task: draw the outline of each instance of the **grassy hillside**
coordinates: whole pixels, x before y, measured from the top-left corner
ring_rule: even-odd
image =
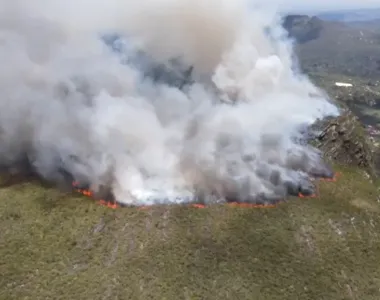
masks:
[[[380,74],[380,28],[375,21],[361,22],[355,26],[341,22],[327,21],[314,17],[292,15],[286,17],[284,21],[284,25],[292,37],[297,41],[296,50],[298,56],[303,70],[307,72],[322,72],[326,74],[344,74],[350,76],[378,79]]]
[[[325,90],[329,95],[339,103],[350,108],[360,119],[365,124],[380,128],[380,116],[379,112],[380,104],[380,25],[379,20],[346,23],[322,20],[316,17],[311,17],[303,15],[289,15],[284,20],[284,26],[295,41],[296,55],[299,61],[301,69],[319,86]],[[335,82],[347,82],[354,85],[350,88],[335,87]]]
[[[114,210],[103,207],[84,197],[63,194],[53,189],[44,188],[35,183],[28,183],[2,188],[0,192],[0,299],[241,299],[367,299],[380,299],[380,269],[378,265],[380,258],[380,205],[377,201],[378,192],[375,184],[370,183],[364,173],[358,170],[339,168],[343,176],[336,182],[318,182],[320,193],[319,198],[293,199],[274,208],[266,209],[236,208],[216,206],[204,209],[180,207],[159,207],[148,210],[138,210],[131,208]]]
[[[75,299],[156,299],[179,300],[196,299],[321,300],[376,300],[380,299],[380,212],[379,183],[370,181],[368,174],[359,168],[335,166],[343,174],[337,182],[317,182],[319,192],[316,198],[294,198],[273,208],[245,208],[214,206],[202,209],[177,206],[162,206],[144,210],[132,208],[110,209],[99,205],[89,198],[72,193],[66,194],[32,181],[10,185],[0,181],[0,300]],[[355,81],[354,89],[343,91],[343,101],[362,104],[362,93],[365,101],[380,92],[376,86],[372,86],[368,97],[367,79],[349,76],[348,70],[358,68],[361,73],[377,74],[376,68],[366,67],[362,59],[367,54],[358,50],[357,35],[352,36],[350,31],[340,39],[325,27],[320,31],[312,28],[320,23],[315,18],[310,27],[317,38],[308,39],[303,30],[299,31],[306,40],[298,50],[305,69],[310,68],[313,80],[326,89],[333,99],[341,94],[334,86],[335,81]],[[334,130],[326,139],[334,140],[334,149],[327,145],[333,154],[340,153],[346,144],[357,146],[359,140],[351,136],[351,126],[340,128]],[[380,48],[370,45],[364,46],[377,56]],[[338,135],[350,143],[339,144],[334,138]],[[348,64],[349,52],[359,61]],[[352,156],[358,157],[359,151],[353,151]],[[347,30],[337,25],[334,30]],[[317,45],[320,33],[322,44]]]
[[[337,101],[337,103],[346,107],[347,107],[357,115],[362,123],[380,128],[380,82],[377,80],[370,80],[356,76],[347,76],[343,74],[316,72],[309,73],[309,77],[314,83],[325,90],[331,98]],[[334,82],[344,82],[353,84],[353,86],[348,88],[344,87],[337,87]]]

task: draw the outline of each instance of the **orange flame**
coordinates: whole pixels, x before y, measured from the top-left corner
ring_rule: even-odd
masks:
[[[206,206],[202,204],[192,204],[191,207],[198,208],[206,208]]]
[[[317,196],[317,194],[305,195],[304,195],[301,193],[299,193],[298,196],[300,198],[316,198]]]
[[[319,179],[322,181],[331,182],[336,182],[338,180],[338,176],[339,178],[342,174],[340,172],[336,172],[333,177],[334,178],[323,178]]]
[[[72,184],[76,191],[80,193],[85,196],[90,197],[94,197],[94,194],[89,190],[83,189],[79,189],[76,187],[80,184],[77,182],[73,182]],[[98,201],[98,204],[114,209],[118,208],[119,206],[115,201],[114,203],[102,199]]]
[[[254,208],[273,208],[277,207],[277,204],[259,204],[245,203],[231,202],[226,204],[231,207]],[[85,189],[78,189],[79,183],[74,181],[72,184],[75,190],[85,196],[90,197],[94,197],[94,193],[89,190]],[[101,199],[101,200],[97,201],[99,205],[105,206],[109,208],[115,209],[121,207],[116,202],[112,202]],[[340,172],[334,174],[333,178],[320,178],[321,181],[330,182],[336,182],[338,178],[342,175]],[[304,195],[299,192],[298,197],[303,199],[306,198],[318,198],[318,193],[310,195]],[[202,204],[191,204],[190,207],[197,208],[206,208],[206,205]],[[144,210],[152,208],[152,206],[141,206],[137,209]],[[317,184],[316,186],[317,190],[318,188]],[[284,201],[279,201],[282,202]]]

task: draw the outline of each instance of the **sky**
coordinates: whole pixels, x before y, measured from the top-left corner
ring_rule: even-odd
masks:
[[[268,0],[273,2],[273,3],[278,5],[284,10],[305,10],[309,11],[312,10],[321,11],[343,9],[373,8],[380,8],[380,0],[333,0],[335,1],[327,0]]]

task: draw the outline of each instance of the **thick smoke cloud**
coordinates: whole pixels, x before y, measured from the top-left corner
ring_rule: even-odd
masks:
[[[290,193],[311,192],[310,176],[331,176],[331,172],[321,159],[320,153],[303,142],[303,129],[319,118],[338,112],[307,79],[294,71],[291,43],[285,39],[285,35],[275,14],[238,0],[122,0],[34,0],[0,1],[0,161],[5,168],[16,169],[28,165],[43,178],[58,183],[75,181],[88,186],[100,196],[110,192],[120,203],[140,205],[157,202],[216,201],[274,201]]]

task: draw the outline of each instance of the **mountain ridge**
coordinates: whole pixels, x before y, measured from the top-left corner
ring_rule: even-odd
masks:
[[[380,8],[373,8],[369,9],[354,9],[340,10],[336,10],[328,11],[320,13],[316,13],[316,16],[323,20],[333,21],[350,22],[364,21],[368,21],[376,19],[380,19]]]
[[[316,16],[298,15],[286,15],[283,20],[283,26],[288,31],[289,35],[295,42],[295,51],[301,65],[303,71],[307,73],[323,73],[342,74],[350,76],[356,76],[371,79],[380,77],[380,26],[376,27],[373,21],[365,22],[361,22],[359,26],[350,25],[343,22],[329,21],[325,21]]]

